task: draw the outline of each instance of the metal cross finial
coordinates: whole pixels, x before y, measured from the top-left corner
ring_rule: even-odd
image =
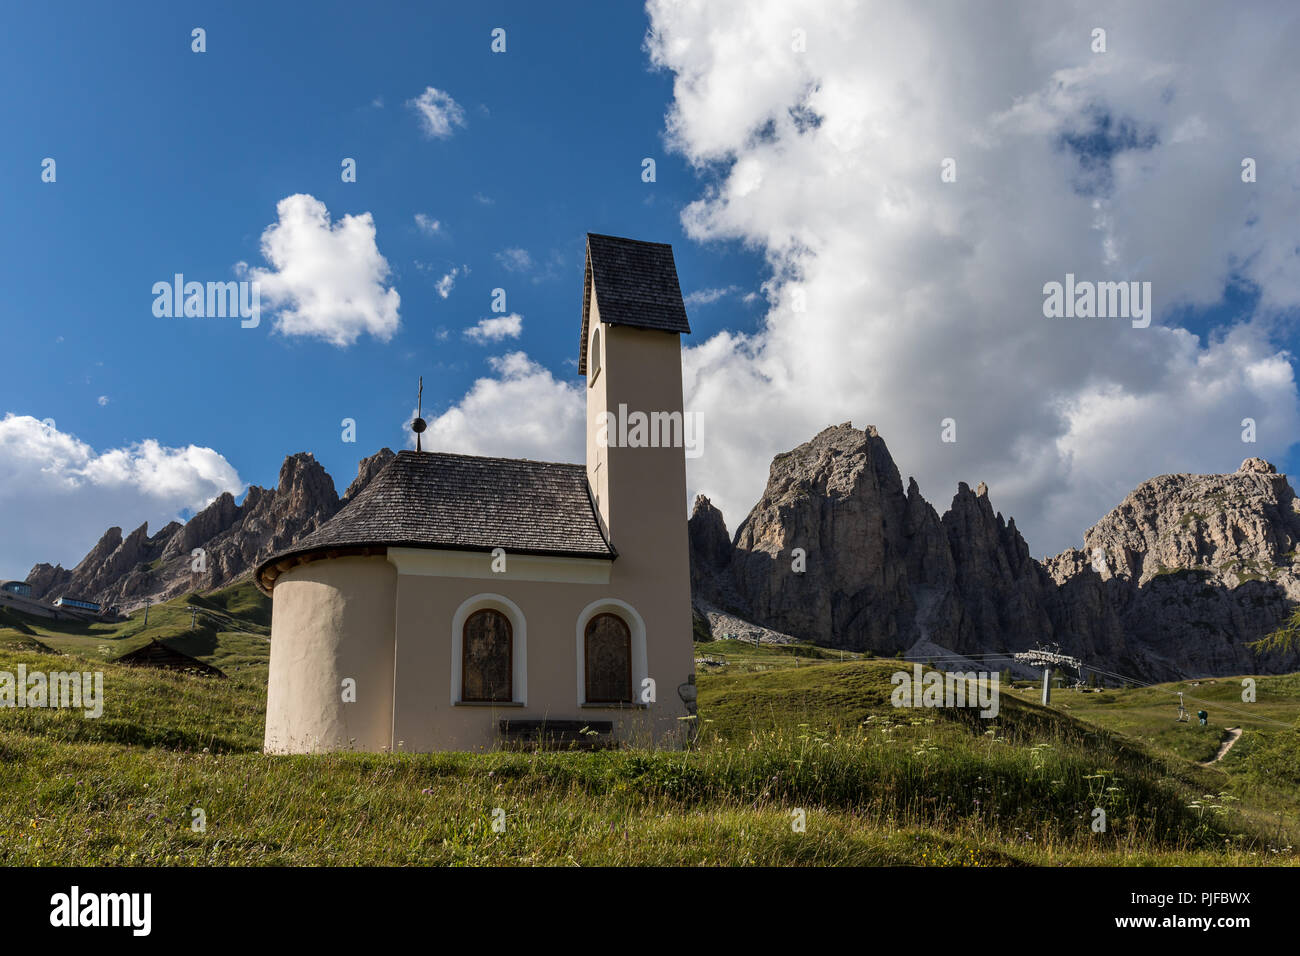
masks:
[[[420,434],[426,430],[427,424],[422,417],[422,375],[419,380],[419,387],[417,399],[417,416],[413,421],[411,426],[417,437],[417,452],[422,451]]]

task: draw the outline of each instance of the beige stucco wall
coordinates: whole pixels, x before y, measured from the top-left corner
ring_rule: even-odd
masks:
[[[695,672],[691,625],[685,453],[683,448],[600,447],[597,440],[600,413],[617,413],[621,404],[630,412],[682,412],[683,404],[680,337],[674,333],[603,324],[594,288],[589,303],[589,336],[596,327],[602,330],[600,372],[587,388],[587,460],[589,480],[597,493],[602,520],[619,555],[612,569],[608,593],[637,609],[645,621],[649,673],[657,683],[659,703],[655,724],[659,735],[680,727],[686,712],[676,688]]]
[[[678,615],[654,599],[654,589],[616,585],[617,562],[590,561],[558,570],[565,576],[594,578],[590,583],[524,579],[555,574],[554,568],[532,566],[521,558],[503,574],[488,573],[491,555],[436,553],[439,573],[402,572],[385,558],[345,558],[313,562],[285,572],[275,584],[266,740],[267,752],[309,752],[321,750],[489,750],[497,746],[501,718],[612,721],[618,739],[636,745],[679,746],[684,728],[678,718],[686,713],[677,689],[694,668],[687,621],[685,642],[663,639]],[[464,617],[484,605],[502,609],[511,619],[520,658],[514,683],[519,706],[458,704],[456,645]],[[633,690],[639,699],[643,677],[653,677],[655,701],[629,708],[582,705],[581,624],[600,611],[617,612],[633,625]],[[344,677],[357,680],[357,702],[345,704],[340,691]],[[470,576],[446,576],[447,564],[455,562]]]
[[[269,752],[307,752],[346,749],[377,751],[389,748],[391,741],[395,568],[381,557],[348,557],[317,561],[288,570],[276,581],[273,593],[272,632],[264,748]],[[343,680],[355,679],[356,699],[352,704],[343,702]]]
[[[606,602],[612,597],[609,585],[530,581],[426,577],[412,574],[397,577],[397,641],[394,725],[395,747],[409,751],[490,749],[497,745],[500,719],[612,720],[617,737],[630,743],[677,745],[663,736],[678,729],[675,719],[680,707],[675,683],[669,688],[659,679],[654,703],[636,708],[586,707],[579,704],[578,616],[593,602]],[[478,606],[501,607],[503,597],[523,616],[527,674],[524,688],[516,678],[515,692],[521,706],[459,704],[454,699],[456,658],[454,624]],[[654,674],[654,665],[633,663],[634,692],[647,671]],[[506,610],[517,635],[520,623],[513,610]]]

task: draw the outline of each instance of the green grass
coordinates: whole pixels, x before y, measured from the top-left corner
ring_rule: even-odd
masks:
[[[1242,678],[1218,678],[1198,683],[1180,682],[1140,688],[1106,689],[1098,693],[1054,688],[1051,706],[1061,713],[1123,733],[1153,751],[1193,762],[1211,759],[1229,726],[1275,732],[1278,722],[1292,726],[1300,712],[1300,675],[1256,676],[1256,702],[1242,703]],[[1192,719],[1183,724],[1176,721],[1179,690],[1183,692]],[[1038,686],[1009,692],[1022,701],[1036,701],[1041,697]],[[1202,708],[1209,714],[1209,725],[1201,728],[1195,714]]]
[[[7,631],[15,632],[20,635],[31,636],[35,633],[28,623],[28,616],[16,611],[6,606],[0,606],[0,633]]]
[[[111,622],[54,621],[0,608],[0,644],[21,635],[32,638],[58,653],[81,655],[101,661],[112,661],[156,639],[188,655],[217,667],[237,681],[264,688],[269,657],[270,601],[248,580],[208,594],[192,593],[149,607],[147,627],[143,609],[135,611],[126,621]],[[203,609],[192,628],[191,603]]]
[[[854,652],[834,650],[805,643],[783,644],[759,644],[731,639],[722,639],[696,644],[696,657],[711,662],[697,669],[713,674],[729,674],[748,673],[802,666],[825,661],[851,661],[863,659],[863,655]]]
[[[1173,723],[1170,686],[1087,694],[1059,691],[1048,709],[1036,703],[1036,690],[1003,692],[995,721],[959,709],[897,710],[889,701],[897,660],[839,660],[839,651],[709,641],[696,652],[729,660],[719,671],[699,669],[700,741],[691,751],[266,756],[262,754],[265,638],[228,629],[169,636],[215,659],[246,662],[241,679],[228,681],[115,665],[97,650],[97,641],[131,642],[175,625],[176,601],[151,610],[149,632],[134,618],[116,633],[59,634],[82,645],[63,659],[5,645],[33,637],[0,630],[0,669],[102,669],[106,700],[104,717],[89,721],[72,712],[0,709],[0,864],[363,865],[1228,865],[1293,864],[1300,830],[1300,753],[1296,733],[1269,720],[1293,721],[1300,701],[1300,675],[1258,678],[1258,703],[1240,706],[1240,680],[1224,679],[1189,691],[1207,702],[1215,727]],[[203,598],[242,628],[262,628],[259,598],[237,588]],[[1219,765],[1200,766],[1228,722],[1247,732]],[[1106,811],[1107,831],[1096,834],[1089,825],[1098,806]],[[1252,708],[1241,722],[1219,713],[1225,705]],[[203,833],[191,829],[196,807],[207,817]],[[492,829],[497,809],[504,811],[505,831]],[[800,812],[807,828],[791,828]]]
[[[72,655],[57,657],[25,651],[0,650],[0,670],[14,673],[20,663],[30,672],[64,671],[103,672],[104,713],[99,719],[85,719],[79,710],[43,708],[0,708],[0,731],[56,744],[121,744],[140,748],[224,752],[245,752],[261,748],[266,692],[249,684],[158,669],[107,664],[98,660]]]
[[[1054,794],[1058,776],[1086,777],[1089,767],[1048,751],[1018,753],[1009,745],[983,741],[980,754],[917,747],[903,736],[883,744],[871,738],[827,742],[777,735],[752,748],[685,753],[361,755],[277,758],[57,744],[4,734],[0,744],[15,770],[0,817],[14,838],[0,843],[0,864],[304,864],[861,865],[892,864],[941,865],[1201,863],[1273,862],[1267,847],[1231,837],[1225,848],[1216,818],[1203,819],[1174,795],[1132,787],[1113,799],[1112,832],[1091,835],[1081,813],[1095,799],[1082,787],[1073,801]],[[195,807],[206,815],[206,832],[192,831]],[[492,832],[495,809],[505,811],[505,832]],[[797,809],[804,813],[804,833],[790,826]],[[1038,812],[1047,795],[1059,813]]]

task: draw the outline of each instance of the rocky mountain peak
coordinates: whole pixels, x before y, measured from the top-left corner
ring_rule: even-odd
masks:
[[[722,513],[703,495],[698,495],[688,525],[693,563],[709,570],[719,570],[731,562],[732,545]]]
[[[384,447],[379,452],[360,461],[356,477],[347,488],[343,496],[342,501],[350,501],[366,487],[370,482],[396,455],[391,449]]]
[[[1237,473],[1252,473],[1275,474],[1277,473],[1275,466],[1263,459],[1256,457],[1244,459]]]
[[[114,526],[109,528],[100,538],[96,545],[91,549],[74,570],[73,574],[81,574],[100,566],[122,545],[122,528]]]
[[[281,502],[290,514],[304,516],[316,514],[327,509],[331,514],[338,509],[339,499],[332,479],[310,452],[300,452],[287,457],[281,467],[276,492],[277,501]]]
[[[1084,534],[1085,548],[1089,554],[1103,553],[1108,573],[1143,584],[1171,569],[1196,569],[1230,585],[1250,573],[1273,577],[1290,570],[1300,538],[1300,516],[1295,495],[1284,475],[1279,475],[1270,463],[1249,458],[1236,473],[1220,475],[1165,474],[1142,483],[1118,506]]]
[[[1035,561],[1015,522],[994,511],[987,485],[959,483],[948,511],[940,517],[911,478],[904,491],[896,466],[877,430],[844,423],[773,459],[765,492],[737,530],[734,547],[724,550],[725,521],[707,499],[697,500],[690,527],[693,586],[700,604],[721,606],[760,627],[827,645],[889,653],[912,646],[939,646],[962,654],[1012,651],[1050,642],[1100,667],[1159,681],[1191,674],[1258,672],[1262,664],[1245,645],[1274,629],[1299,599],[1300,504],[1285,477],[1264,459],[1247,459],[1236,473],[1224,475],[1163,475],[1140,484],[1121,504],[1085,534],[1085,550],[1072,549],[1045,562]],[[1300,655],[1294,660],[1265,662],[1272,670],[1300,667]],[[795,549],[802,549],[806,568],[795,571]]]
[[[72,572],[45,564],[37,564],[27,578],[35,596],[53,598],[56,591],[71,593],[105,604],[118,604],[128,609],[148,598],[162,601],[189,590],[221,587],[248,573],[258,559],[288,546],[328,520],[342,507],[332,479],[312,454],[303,452],[287,456],[280,469],[276,488],[249,487],[241,505],[230,492],[221,494],[184,524],[174,521],[150,538],[145,524],[123,539],[120,528],[110,528]],[[353,496],[394,456],[387,448],[361,461],[356,479],[348,489]]]

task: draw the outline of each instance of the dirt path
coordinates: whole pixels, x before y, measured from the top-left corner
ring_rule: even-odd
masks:
[[[1201,765],[1208,766],[1220,761],[1237,741],[1240,737],[1242,733],[1242,729],[1238,727],[1236,728],[1228,728],[1229,737],[1220,744],[1215,756],[1211,759],[1207,761],[1200,761]]]

